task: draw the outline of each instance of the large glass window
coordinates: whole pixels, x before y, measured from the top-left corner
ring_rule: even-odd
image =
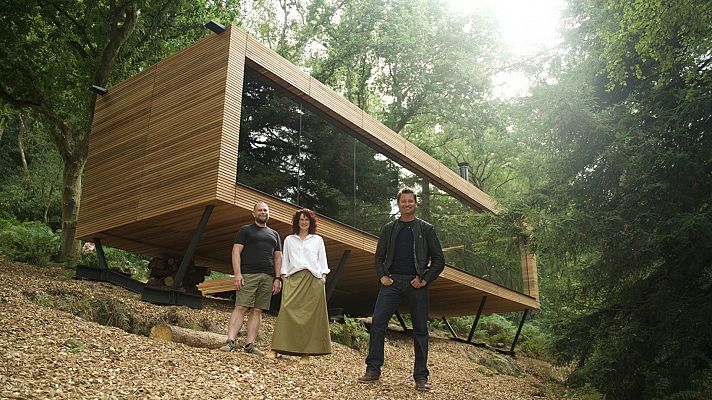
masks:
[[[367,232],[377,233],[382,225],[391,218],[391,200],[398,189],[398,166],[352,136],[325,115],[269,81],[254,70],[246,68],[244,84],[239,145],[237,180],[241,183],[297,205],[310,208],[323,215]]]
[[[372,234],[378,234],[382,226],[397,213],[394,197],[401,186],[412,186],[419,194],[419,216],[435,225],[444,248],[447,264],[518,291],[522,286],[518,247],[510,224],[465,206],[458,200],[431,186],[423,190],[423,181],[349,134],[348,130],[298,97],[275,84],[254,70],[246,67],[242,105],[237,178],[238,182],[299,206],[310,208],[323,215]]]

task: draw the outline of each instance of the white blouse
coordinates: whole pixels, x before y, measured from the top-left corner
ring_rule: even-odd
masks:
[[[304,269],[308,269],[315,277],[320,278],[330,272],[327,262],[325,248],[322,237],[318,235],[308,234],[303,241],[297,234],[292,234],[285,238],[282,254],[281,276],[289,276]]]

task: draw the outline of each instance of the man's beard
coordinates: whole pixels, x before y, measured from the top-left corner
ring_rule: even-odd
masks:
[[[257,218],[256,216],[256,221],[262,224],[266,224],[269,218],[269,216],[258,216]]]

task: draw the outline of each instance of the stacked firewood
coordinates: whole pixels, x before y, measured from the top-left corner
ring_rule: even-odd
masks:
[[[160,287],[172,287],[175,282],[177,272],[181,262],[180,258],[169,257],[169,258],[154,257],[149,264],[149,279],[146,284],[149,286]],[[204,281],[206,276],[210,274],[210,269],[206,267],[197,266],[191,261],[180,286],[180,289],[190,293],[201,294],[200,290],[196,286]]]

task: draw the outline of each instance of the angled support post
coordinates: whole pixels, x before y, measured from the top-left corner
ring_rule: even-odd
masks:
[[[446,318],[447,317],[442,317],[442,319],[451,334],[453,339],[458,340],[460,339],[449,322]]]
[[[525,309],[524,312],[513,341],[512,346],[511,344],[510,351],[511,355],[514,355],[514,350],[517,343],[526,318],[527,318],[529,311],[529,309]]]
[[[487,296],[483,296],[474,321],[468,336],[467,342],[473,343],[472,342],[472,340],[474,336],[475,330],[477,326],[487,299]]]
[[[108,266],[103,248],[101,244],[101,242],[100,238],[94,238],[95,249],[97,253],[97,257],[99,268],[103,270],[108,270]]]
[[[326,299],[328,303],[339,280],[343,271],[347,261],[351,253],[351,250],[345,250],[342,254],[337,268],[333,271],[332,275],[326,284]]]
[[[405,332],[406,332],[410,329],[406,326],[405,322],[400,314],[399,314],[396,310],[395,315],[404,331]]]
[[[214,208],[214,205],[207,205],[198,224],[179,267],[172,287],[168,288],[146,286],[143,288],[141,300],[156,304],[177,305],[182,305],[197,309],[202,308],[202,296],[187,293],[181,289],[181,285],[199,242],[209,218]]]
[[[188,268],[193,258],[193,256],[209,218],[214,208],[214,205],[207,205],[192,237],[188,247],[179,267],[172,287],[174,289],[180,288]]]

